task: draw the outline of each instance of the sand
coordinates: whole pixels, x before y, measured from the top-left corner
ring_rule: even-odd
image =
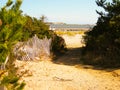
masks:
[[[95,68],[94,68],[91,66],[83,65],[79,63],[80,61],[80,47],[84,44],[81,44],[81,39],[80,41],[81,36],[79,35],[74,36],[74,37],[65,35],[65,36],[62,37],[65,39],[68,49],[68,50],[65,54],[53,61],[47,60],[45,59],[41,61],[18,61],[17,59],[16,64],[19,68],[19,69],[18,73],[27,71],[27,73],[22,76],[21,80],[22,82],[22,80],[26,82],[26,86],[25,86],[24,90],[119,90],[120,88],[120,69],[110,70],[103,70]]]

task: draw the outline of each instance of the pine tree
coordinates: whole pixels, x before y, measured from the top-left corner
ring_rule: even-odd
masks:
[[[87,51],[88,52],[92,54],[89,58],[92,57],[92,60],[89,62],[92,63],[99,64],[104,65],[102,64],[106,65],[106,64],[110,65],[114,67],[116,64],[116,66],[120,65],[120,56],[119,58],[120,54],[120,24],[120,0],[112,0],[112,2],[106,2],[106,0],[97,0],[96,2],[98,6],[99,6],[104,9],[105,12],[101,12],[97,11],[97,12],[99,15],[99,16],[96,26],[93,28],[94,29],[86,33],[85,39],[86,47],[85,46],[86,53],[87,55]],[[97,56],[93,58],[93,54]],[[112,65],[115,64],[114,66]]]
[[[14,45],[19,41],[21,40],[23,34],[22,29],[23,31],[23,27],[25,23],[25,20],[23,16],[21,15],[20,6],[22,2],[21,0],[17,0],[15,4],[12,7],[12,1],[10,0],[8,0],[7,4],[0,10],[0,17],[2,24],[0,28],[0,39],[1,37],[0,42],[0,63],[3,63],[6,59],[7,56],[9,56],[12,50]]]
[[[1,85],[5,85],[8,89],[9,90],[20,90],[22,89],[24,85],[23,83],[21,84],[18,83],[19,78],[16,74],[16,73],[15,69],[16,70],[14,66],[14,61],[15,59],[12,51],[15,44],[21,40],[23,36],[23,28],[26,22],[25,18],[22,14],[22,11],[20,9],[21,3],[22,5],[22,0],[16,0],[15,5],[12,0],[8,0],[6,4],[3,8],[0,9],[0,24],[1,22],[0,27],[0,66],[4,63],[6,62],[7,63],[5,71],[9,74],[7,75],[5,75],[2,80],[1,83]],[[8,62],[5,61],[8,60]]]

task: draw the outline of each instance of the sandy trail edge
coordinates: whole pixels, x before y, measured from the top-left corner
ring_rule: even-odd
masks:
[[[58,62],[53,63],[49,61],[45,60],[45,61],[25,62],[26,61],[16,61],[16,64],[19,68],[20,66],[19,72],[24,72],[22,71],[28,70],[28,73],[24,75],[21,79],[22,81],[23,79],[26,83],[24,90],[119,90],[120,88],[120,71],[119,69],[111,72],[109,72],[102,70],[97,70],[86,68],[88,69],[83,68],[83,66],[78,65],[75,63],[68,63],[65,65],[67,63],[62,61],[67,60],[65,61],[74,60],[78,61],[79,59],[79,49],[73,50],[70,49],[65,55],[61,57],[57,60]],[[80,42],[78,38],[80,38],[79,36],[73,37],[63,36],[67,42],[67,46],[70,48],[80,47]],[[60,64],[57,64],[58,63]]]

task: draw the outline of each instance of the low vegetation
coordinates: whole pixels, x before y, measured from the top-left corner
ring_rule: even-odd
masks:
[[[58,35],[62,35],[75,36],[77,34],[82,34],[83,35],[86,31],[86,30],[74,31],[62,31],[58,30],[60,31],[53,31]]]
[[[52,41],[52,50],[54,54],[59,52],[60,53],[64,52],[64,50],[65,52],[67,48],[66,47],[65,41],[62,37],[55,34],[54,34],[52,38],[53,38]],[[58,43],[59,43],[59,44],[58,45]]]

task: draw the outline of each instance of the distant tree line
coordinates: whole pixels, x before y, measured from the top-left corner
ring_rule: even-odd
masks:
[[[96,11],[99,15],[99,17],[95,27],[90,31],[86,33],[86,36],[84,37],[86,46],[84,47],[83,52],[83,56],[82,58],[84,62],[89,64],[98,65],[105,67],[116,67],[120,66],[120,9],[120,0],[112,0],[112,2],[108,2],[105,0],[97,0],[96,3],[98,6],[103,8],[105,12],[102,12]]]

